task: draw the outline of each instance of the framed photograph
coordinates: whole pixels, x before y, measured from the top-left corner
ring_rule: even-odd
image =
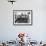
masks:
[[[13,10],[13,24],[16,25],[32,25],[32,10]]]

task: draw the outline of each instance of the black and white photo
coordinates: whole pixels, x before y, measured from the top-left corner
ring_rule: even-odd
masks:
[[[25,25],[32,24],[32,10],[13,10],[13,24],[16,25]]]

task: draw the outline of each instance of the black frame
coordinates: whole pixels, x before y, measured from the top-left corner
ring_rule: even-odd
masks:
[[[31,10],[13,10],[13,25],[21,26],[25,26],[26,25],[26,26],[34,24],[33,23],[33,11]],[[18,24],[14,24],[14,11],[31,11],[31,24]]]

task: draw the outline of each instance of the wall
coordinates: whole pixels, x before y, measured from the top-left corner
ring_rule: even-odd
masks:
[[[42,41],[46,40],[46,1],[44,0],[17,0],[16,4],[15,2],[13,6],[10,2],[7,2],[7,0],[0,0],[0,40],[12,40],[10,39],[14,40],[15,40],[15,39],[17,36],[18,32],[23,32],[30,33],[31,34],[31,38],[34,40],[41,41],[39,40],[44,40]],[[22,9],[26,10],[25,9],[33,10],[33,25],[31,26],[14,26],[13,23],[13,10],[17,10],[17,9],[21,10]]]

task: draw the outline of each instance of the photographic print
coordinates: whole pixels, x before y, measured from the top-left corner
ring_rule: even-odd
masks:
[[[30,25],[28,24],[32,25],[32,10],[13,10],[13,24],[16,25]]]

